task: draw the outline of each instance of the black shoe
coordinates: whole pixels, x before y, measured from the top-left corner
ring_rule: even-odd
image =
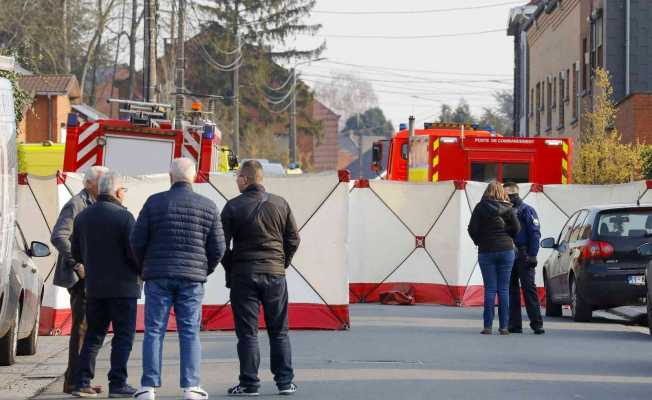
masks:
[[[110,388],[109,393],[109,398],[130,398],[134,396],[138,390],[135,388],[127,384],[123,385],[125,386],[119,387]]]
[[[298,388],[294,383],[290,383],[289,385],[279,387],[279,395],[292,395],[297,392]]]
[[[522,334],[523,332],[522,328],[510,328],[507,330],[511,333],[518,334]]]
[[[257,396],[259,395],[258,390],[257,388],[246,387],[239,385],[237,385],[227,390],[229,391],[227,391],[228,396]]]
[[[536,335],[540,335],[545,334],[545,330],[543,328],[539,327],[540,328],[533,328],[534,334]]]

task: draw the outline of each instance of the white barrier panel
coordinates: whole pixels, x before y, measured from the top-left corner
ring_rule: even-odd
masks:
[[[414,290],[416,301],[423,303],[467,305],[479,305],[483,303],[482,277],[477,261],[477,250],[468,235],[467,228],[472,210],[481,199],[487,184],[476,182],[447,182],[435,184],[366,181],[357,181],[350,197],[350,238],[349,242],[351,302],[378,302],[381,291],[402,290],[408,285]],[[636,182],[628,184],[599,186],[579,185],[552,185],[520,184],[520,193],[526,203],[534,207],[541,223],[542,238],[556,237],[570,215],[578,209],[592,205],[607,204],[636,204],[637,198],[643,203],[652,203],[652,194],[647,191],[651,182]],[[538,256],[539,266],[536,278],[539,294],[544,297],[542,267],[552,250],[541,249]]]
[[[345,329],[349,326],[348,303],[348,277],[346,265],[346,247],[348,212],[348,177],[334,174],[322,174],[282,178],[268,178],[265,184],[269,191],[286,198],[293,210],[299,227],[302,243],[287,273],[289,297],[289,315],[290,327],[294,329]],[[24,185],[19,185],[18,222],[25,226],[24,232],[28,240],[38,240],[49,244],[51,231],[59,211],[67,201],[83,187],[82,176],[75,174],[67,174],[58,178],[54,176],[46,178],[24,177]],[[71,321],[69,298],[66,290],[52,285],[52,276],[56,259],[56,250],[53,255],[44,259],[35,259],[45,282],[45,287],[40,330],[41,334],[69,334]],[[233,321],[229,305],[229,292],[225,286],[224,271],[219,267],[208,279],[203,308],[202,328],[207,330],[224,329],[233,329]],[[125,177],[125,186],[129,189],[125,205],[136,217],[148,197],[152,194],[167,190],[170,184],[168,175]],[[233,176],[212,175],[207,182],[193,185],[196,191],[214,200],[221,210],[228,199],[239,195]],[[142,298],[139,304],[138,330],[143,328]],[[171,319],[170,329],[175,329],[174,319]]]

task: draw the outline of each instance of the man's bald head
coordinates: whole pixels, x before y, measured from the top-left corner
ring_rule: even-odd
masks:
[[[177,158],[172,161],[170,169],[170,176],[172,184],[179,182],[194,183],[196,175],[195,164],[193,161],[188,158],[183,157],[181,158]]]

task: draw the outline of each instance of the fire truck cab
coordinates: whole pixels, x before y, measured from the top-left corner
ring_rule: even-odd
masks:
[[[572,150],[572,141],[568,138],[534,138],[504,137],[487,130],[480,130],[470,124],[426,123],[423,129],[416,129],[408,147],[409,132],[405,129],[398,132],[389,142],[389,152],[387,164],[387,180],[393,180],[419,182],[433,182],[451,180],[464,180],[486,182],[493,180],[504,182],[551,184],[565,184],[571,181],[570,167]],[[373,160],[372,169],[379,170],[383,157],[383,142],[375,142],[373,149]],[[408,171],[408,151],[409,155],[409,174]]]

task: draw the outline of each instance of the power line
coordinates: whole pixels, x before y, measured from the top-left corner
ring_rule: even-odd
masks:
[[[356,64],[337,61],[330,59],[326,59],[322,62],[331,64],[347,66],[359,68],[363,68],[381,71],[385,70],[389,71],[412,72],[416,73],[437,74],[457,75],[462,76],[484,76],[507,77],[513,77],[513,74],[495,74],[483,73],[447,72],[426,70],[416,69],[410,69],[394,67],[378,66],[369,65],[361,64]]]
[[[461,80],[442,80],[422,79],[410,81],[408,80],[389,80],[370,78],[369,79],[365,78],[365,80],[370,82],[389,83],[417,84],[430,83],[439,83],[443,84],[452,83],[459,83]],[[482,80],[462,80],[461,83],[487,83],[508,84],[512,83],[506,79],[501,80],[499,79],[484,79]],[[328,78],[332,76],[328,75],[324,75],[316,73],[303,73],[303,75],[310,76],[324,77]]]
[[[373,39],[396,40],[428,39],[442,38],[455,37],[474,36],[492,33],[505,32],[505,28],[497,28],[488,30],[470,32],[450,33],[427,35],[398,36],[386,35],[353,35],[343,34],[345,35],[337,34],[319,34],[317,35],[307,34],[302,35],[317,36],[331,38],[358,39]]]
[[[477,6],[459,7],[454,8],[438,9],[416,10],[377,11],[376,10],[370,11],[346,11],[324,10],[313,10],[312,13],[319,14],[344,15],[396,15],[417,14],[440,13],[462,11],[466,11],[480,9],[494,8],[509,5],[520,4],[524,1],[511,1],[509,2],[505,2],[481,5]]]

